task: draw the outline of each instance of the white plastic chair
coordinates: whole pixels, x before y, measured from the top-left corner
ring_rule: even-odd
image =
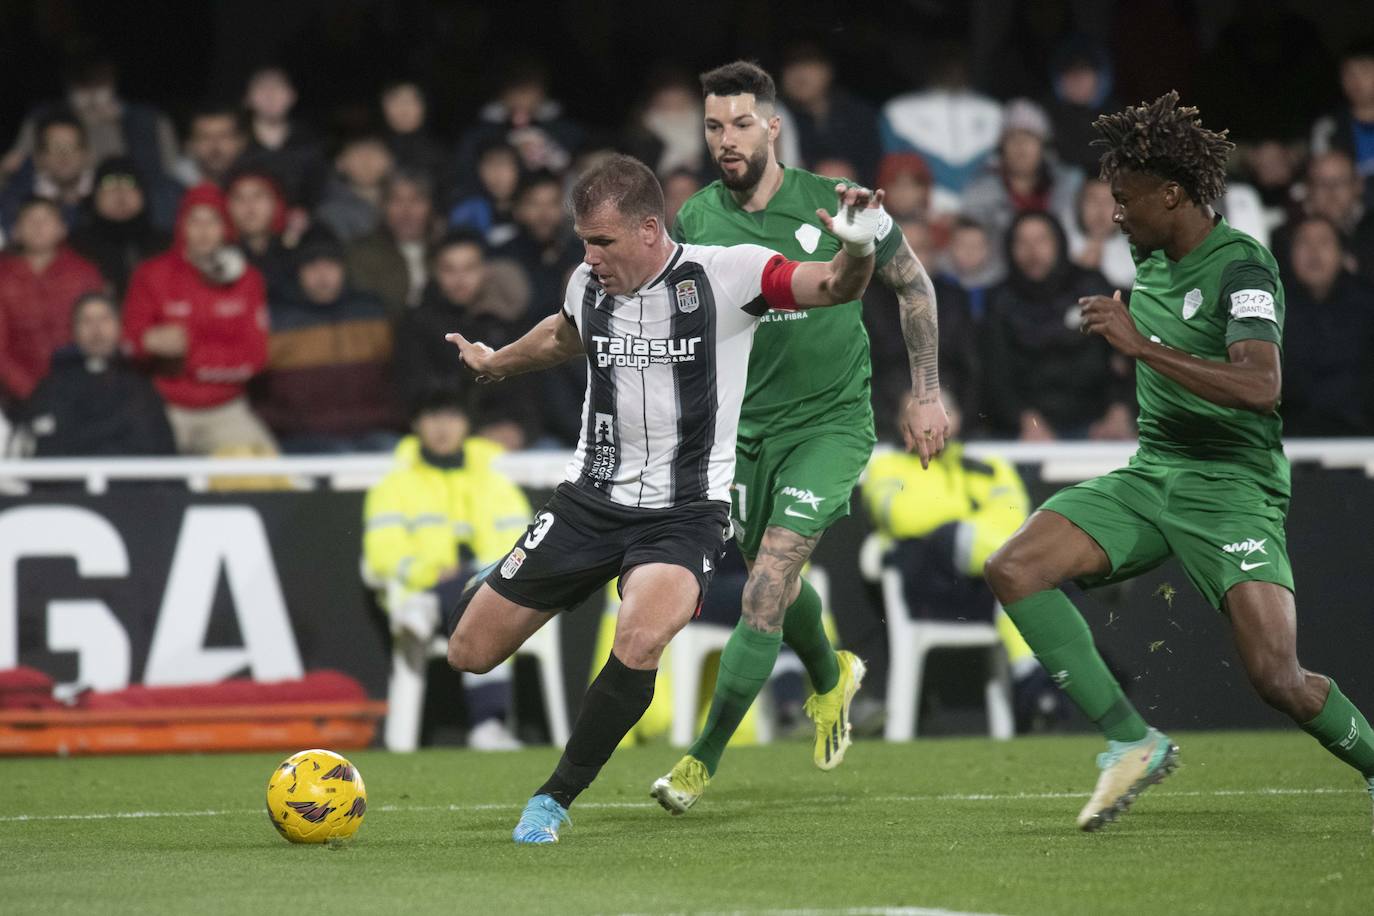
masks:
[[[673,706],[671,742],[674,747],[685,747],[691,744],[696,734],[698,718],[698,702],[705,662],[713,654],[723,650],[735,628],[713,623],[691,622],[674,637],[669,650],[671,654],[671,677]],[[769,692],[766,688],[759,693],[754,705],[757,712],[756,737],[761,745],[772,741],[774,716]]]
[[[429,660],[447,655],[447,640],[440,635],[422,641],[407,632],[393,636],[392,668],[388,691],[388,711],[384,731],[385,746],[391,751],[412,751],[418,748]],[[555,616],[523,644],[514,654],[533,657],[538,661],[542,692],[550,734],[554,744],[559,747],[565,745],[570,734],[561,655],[561,614]],[[428,601],[433,603],[435,619],[439,619],[438,598],[431,593],[409,593],[396,582],[387,587],[389,605],[396,608],[401,601]],[[481,677],[465,674],[465,678]]]
[[[934,649],[982,647],[988,649],[990,670],[985,686],[985,702],[990,736],[999,740],[1008,740],[1015,734],[1011,698],[1011,679],[1004,646],[995,626],[991,622],[922,620],[913,618],[907,605],[901,571],[886,563],[878,535],[870,535],[861,551],[861,571],[871,582],[876,574],[881,586],[889,639],[889,669],[887,693],[887,717],[884,736],[887,741],[910,741],[916,736],[926,656]],[[875,560],[883,564],[877,569],[872,568]]]
[[[690,622],[674,638],[670,646],[673,707],[671,742],[674,747],[686,747],[695,739],[699,712],[698,701],[704,665],[710,656],[723,650],[734,628],[708,622]],[[773,739],[775,716],[771,694],[765,686],[755,701],[757,742],[761,744],[769,743]],[[806,578],[820,595],[823,610],[829,607],[828,577],[823,569],[813,566],[806,572]]]

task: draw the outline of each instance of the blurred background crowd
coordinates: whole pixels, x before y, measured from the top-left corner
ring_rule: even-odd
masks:
[[[409,428],[414,407],[442,388],[460,399],[474,431],[508,449],[569,448],[576,442],[584,375],[581,365],[480,389],[467,378],[442,334],[454,329],[499,348],[560,306],[564,282],[581,257],[564,198],[579,172],[611,150],[632,152],[661,176],[671,221],[682,201],[716,177],[703,140],[699,70],[745,53],[771,69],[780,85],[783,163],[886,188],[889,210],[936,282],[944,380],[968,438],[1039,440],[1128,439],[1134,436],[1133,369],[1077,329],[1077,298],[1131,288],[1132,254],[1112,222],[1113,196],[1098,178],[1090,124],[1096,115],[1174,88],[1238,143],[1222,214],[1272,248],[1282,268],[1287,304],[1283,417],[1288,436],[1374,435],[1371,347],[1374,325],[1374,42],[1358,38],[1336,4],[1316,22],[1298,4],[912,3],[840,15],[828,5],[712,2],[655,14],[620,4],[512,4],[500,13],[465,3],[240,3],[166,7],[118,12],[72,3],[6,5],[0,35],[15,72],[0,119],[0,393],[12,455],[98,455],[328,453],[389,450]],[[908,375],[894,300],[877,284],[865,296],[879,434],[889,439]],[[578,25],[596,15],[620,20],[593,32]],[[694,47],[671,39],[678,32],[707,35]]]

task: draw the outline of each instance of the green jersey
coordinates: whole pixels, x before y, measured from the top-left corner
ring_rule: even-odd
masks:
[[[861,427],[872,436],[873,424],[869,387],[872,372],[860,301],[853,301],[829,308],[790,312],[769,311],[759,322],[749,361],[747,386],[739,422],[739,438],[758,439],[773,432],[830,426]],[[720,180],[698,191],[682,205],[671,234],[679,242],[726,246],[747,243],[761,245],[796,261],[830,261],[841,247],[838,239],[824,231],[816,215],[817,208],[833,212],[836,202],[835,185],[843,181],[784,166],[782,184],[763,210],[749,213],[741,208]],[[877,239],[876,265],[883,266],[901,245],[901,232],[885,219]]]
[[[1136,283],[1130,297],[1130,312],[1139,331],[1153,341],[1205,360],[1227,361],[1227,347],[1240,340],[1259,339],[1281,345],[1284,316],[1284,295],[1273,256],[1258,242],[1220,219],[1201,244],[1175,263],[1159,249],[1137,259]],[[1253,477],[1278,493],[1289,494],[1289,468],[1281,447],[1281,421],[1276,411],[1263,415],[1210,402],[1141,362],[1136,366],[1141,454],[1164,458],[1180,458],[1224,465]]]

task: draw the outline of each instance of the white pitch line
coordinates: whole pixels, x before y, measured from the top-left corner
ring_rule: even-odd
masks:
[[[0,816],[0,822],[72,821],[182,817],[220,816],[246,813],[247,809],[229,810],[167,811],[134,811],[101,813],[34,815],[29,814]]]
[[[900,906],[896,907],[859,907],[828,909],[779,909],[723,911],[684,911],[656,914],[619,914],[619,916],[998,916],[998,914],[952,910],[940,908]]]
[[[872,802],[899,804],[934,802],[966,802],[1064,800],[1088,797],[1086,792],[1045,792],[1041,793],[989,793],[869,796],[837,795],[807,797],[807,805],[835,803]],[[220,810],[161,811],[145,810],[97,813],[0,815],[0,823],[13,823],[161,818],[183,818],[253,814],[259,814],[264,810],[260,807]],[[1187,798],[1210,797],[1310,796],[1352,794],[1361,790],[1330,787],[1304,788],[1267,787],[1256,789],[1229,789],[1198,791],[1155,791],[1153,796]],[[416,805],[378,805],[369,810],[385,812],[445,811],[455,813],[523,809],[523,803],[482,803],[478,804]],[[655,802],[590,802],[577,805],[578,810],[650,809],[658,807]],[[732,807],[763,805],[778,808],[777,800],[757,799],[737,799],[726,803]],[[808,913],[813,911],[770,911],[779,914]],[[843,912],[863,913],[868,911],[856,910]],[[906,912],[879,910],[873,912]]]

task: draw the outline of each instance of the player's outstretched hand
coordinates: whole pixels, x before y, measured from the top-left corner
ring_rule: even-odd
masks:
[[[1113,297],[1097,296],[1080,298],[1081,314],[1080,330],[1085,334],[1094,334],[1104,337],[1112,347],[1126,356],[1134,358],[1139,355],[1145,340],[1137,329],[1121,296],[1120,290],[1116,290]]]
[[[478,382],[483,383],[498,380],[499,376],[493,375],[490,371],[490,363],[495,351],[482,342],[470,342],[462,334],[455,332],[446,335],[445,339],[455,345],[459,351],[460,361],[474,373]]]
[[[903,440],[907,451],[918,453],[923,469],[928,468],[930,461],[942,453],[945,447],[949,429],[949,418],[942,402],[938,395],[933,398],[927,397],[909,399],[903,412],[901,423]]]
[[[847,253],[856,257],[866,257],[874,252],[876,239],[884,216],[881,205],[885,195],[881,189],[875,192],[865,188],[840,183],[835,186],[837,198],[837,211],[833,216],[824,209],[817,209],[817,215],[826,230],[841,240]]]

